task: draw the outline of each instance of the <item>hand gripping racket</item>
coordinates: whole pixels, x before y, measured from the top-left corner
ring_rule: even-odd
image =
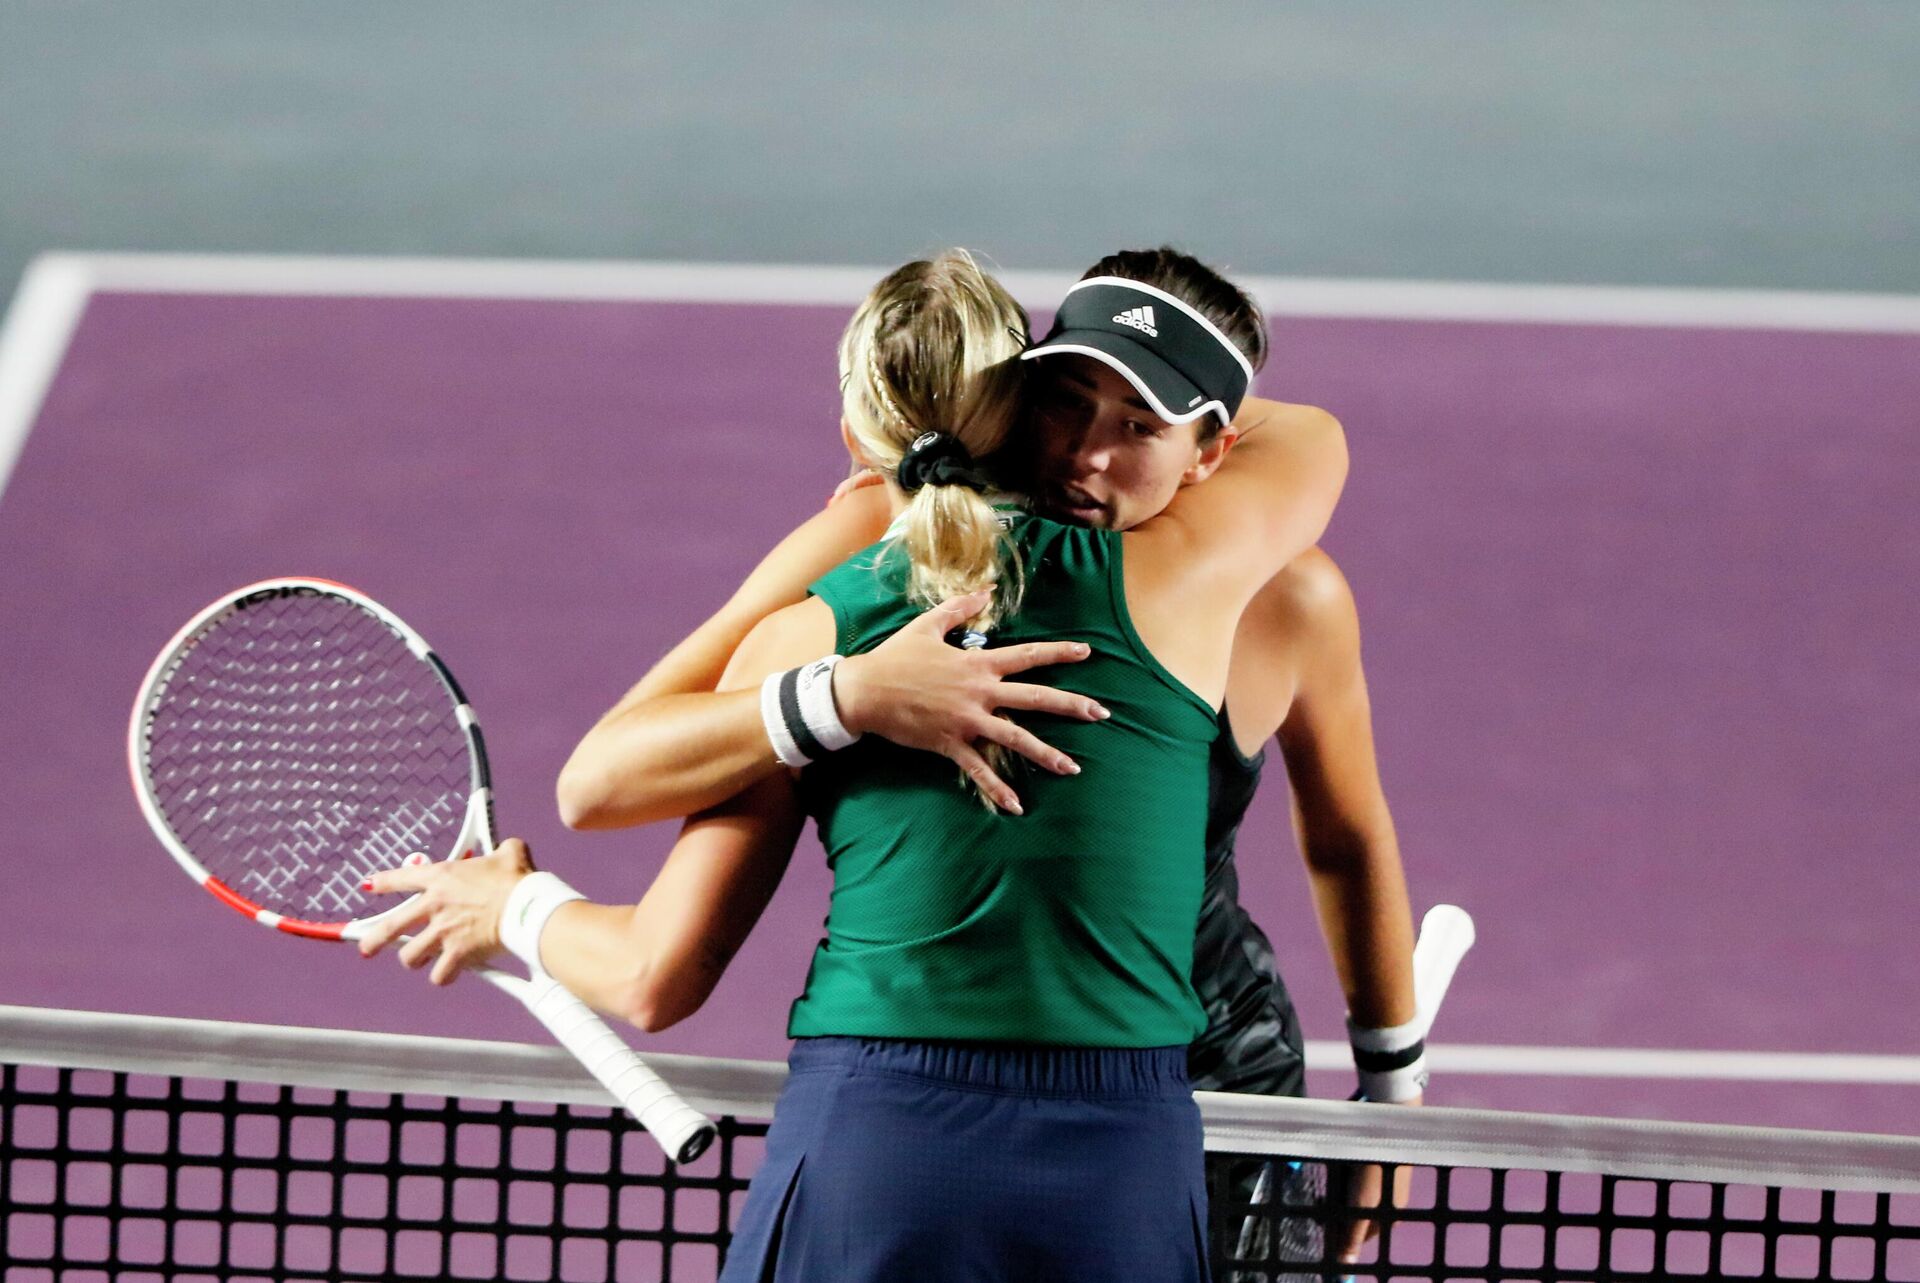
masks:
[[[1423,918],[1412,956],[1417,1032],[1423,1040],[1429,1033],[1460,962],[1475,942],[1475,927],[1471,916],[1457,905],[1434,905]],[[1325,1228],[1318,1217],[1255,1211],[1243,1220],[1234,1255],[1241,1260],[1264,1259],[1296,1263],[1321,1261]],[[1263,1164],[1248,1200],[1258,1209],[1277,1203],[1284,1209],[1310,1209],[1344,1202],[1343,1192],[1335,1187],[1326,1164],[1298,1162]],[[1268,1240],[1277,1226],[1277,1239]],[[1352,1099],[1364,1099],[1357,1090]]]
[[[395,908],[380,910],[360,888],[370,873],[402,865],[416,852],[443,853],[448,860],[491,851],[495,845],[489,770],[480,729],[452,673],[419,635],[388,610],[349,587],[321,579],[287,578],[241,587],[200,612],[166,645],[146,676],[132,712],[128,762],[138,801],[157,838],[186,872],[219,900],[264,926],[317,940],[354,941]],[[536,966],[528,979],[487,967],[477,973],[521,1002],[680,1163],[697,1158],[717,1134],[713,1122],[688,1105],[576,996]]]

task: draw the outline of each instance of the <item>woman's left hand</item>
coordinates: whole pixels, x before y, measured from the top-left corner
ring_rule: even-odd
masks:
[[[415,893],[417,898],[392,917],[379,921],[358,943],[363,956],[373,956],[397,937],[412,930],[413,936],[397,952],[402,965],[416,969],[433,960],[430,981],[438,986],[451,983],[463,968],[484,963],[501,949],[499,926],[502,910],[516,883],[534,868],[528,846],[518,838],[508,838],[488,855],[450,862],[410,864],[373,875],[364,888],[378,894]]]

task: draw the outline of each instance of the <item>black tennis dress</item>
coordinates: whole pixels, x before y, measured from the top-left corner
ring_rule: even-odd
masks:
[[[1189,1074],[1195,1089],[1298,1097],[1305,1092],[1302,1042],[1296,1012],[1278,971],[1271,942],[1238,901],[1239,886],[1234,857],[1238,831],[1260,781],[1267,753],[1264,748],[1250,759],[1240,753],[1224,706],[1210,757],[1204,888],[1195,946],[1192,979],[1205,1010],[1208,1025],[1189,1047]]]

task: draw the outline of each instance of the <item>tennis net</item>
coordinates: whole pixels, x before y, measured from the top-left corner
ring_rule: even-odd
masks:
[[[694,1104],[721,1118],[720,1141],[697,1162],[675,1169],[565,1053],[551,1047],[0,1007],[0,1276],[8,1283],[97,1280],[316,1279],[712,1280],[763,1142],[783,1066],[663,1055],[651,1059]],[[1236,1283],[1333,1278],[1594,1280],[1705,1277],[1920,1279],[1920,1140],[1253,1098],[1200,1093],[1207,1122],[1215,1279]],[[1351,1196],[1382,1161],[1405,1166],[1412,1189],[1402,1208],[1374,1214],[1383,1231],[1355,1265],[1327,1261]]]

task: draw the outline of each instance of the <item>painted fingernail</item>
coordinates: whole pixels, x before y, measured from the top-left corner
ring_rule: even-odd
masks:
[[[374,884],[370,878],[361,882],[360,889],[364,891],[372,891],[374,888]]]

